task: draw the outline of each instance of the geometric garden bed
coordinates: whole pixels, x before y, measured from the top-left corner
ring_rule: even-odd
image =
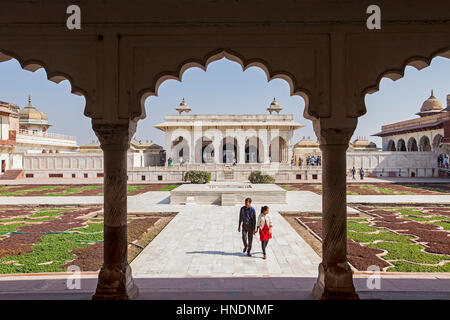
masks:
[[[84,196],[103,196],[103,184],[97,185],[16,185],[0,186],[0,197],[6,196],[23,197],[41,196],[46,197]],[[147,184],[135,185],[129,184],[127,187],[127,193],[129,197],[151,191],[170,191],[179,186],[175,184]]]
[[[366,214],[366,218],[348,217],[347,222],[347,255],[350,264],[354,266],[357,270],[364,271],[371,265],[377,265],[382,271],[393,272],[450,272],[450,207],[380,207],[363,205],[355,208]],[[322,234],[322,218],[299,215],[295,217],[320,239]]]
[[[54,207],[41,209],[18,207],[0,209],[0,274],[52,272],[65,272],[69,265],[76,265],[83,271],[98,271],[103,263],[103,219],[96,216],[103,209],[99,207]],[[129,262],[168,224],[175,214],[160,214],[156,213],[128,219],[128,224]]]

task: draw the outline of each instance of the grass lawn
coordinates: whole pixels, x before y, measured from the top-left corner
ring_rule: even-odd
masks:
[[[54,185],[56,186],[48,186],[34,187],[36,188],[30,187],[29,189],[25,189],[9,192],[4,192],[0,193],[0,196],[12,196],[25,195],[32,192],[43,191],[52,191],[63,188],[62,186],[58,186]],[[5,190],[7,191],[11,188],[9,187]],[[0,191],[4,191],[2,190],[0,190]]]
[[[60,272],[64,271],[61,267],[67,262],[71,260],[75,257],[70,251],[82,247],[88,246],[90,243],[103,240],[103,234],[67,233],[69,234],[54,234],[44,235],[39,242],[32,246],[32,252],[14,256],[0,257],[0,273],[27,273],[50,272]]]
[[[158,191],[170,191],[175,189],[180,186],[178,185],[167,185],[163,187],[158,189]]]
[[[436,186],[436,184],[415,184],[393,183],[377,183],[348,181],[346,193],[348,195],[421,195],[444,194],[448,194],[450,191],[450,183],[443,183]],[[322,185],[315,183],[297,183],[293,182],[288,184],[280,184],[281,187],[288,191],[308,191],[320,194],[322,193]]]
[[[70,188],[62,190],[61,192],[51,193],[44,194],[43,196],[65,196],[77,194],[82,192],[85,191],[99,190],[100,189],[104,187],[100,185],[87,185],[89,186],[85,186],[74,188]]]
[[[103,185],[98,184],[96,185],[52,185],[34,186],[30,185],[4,186],[0,187],[0,196],[35,196],[52,197],[75,196],[104,196]],[[151,191],[170,191],[178,187],[179,185],[149,184],[142,184],[136,185],[131,184],[127,185],[127,195],[136,195]]]
[[[432,192],[441,193],[448,193],[448,190],[444,188],[440,188],[435,186],[424,185],[418,184],[401,184],[404,185],[406,187],[417,189],[424,189]]]
[[[403,195],[411,195],[415,194],[413,192],[409,192],[399,191],[389,188],[383,187],[379,187],[375,185],[361,185],[360,187],[364,189],[368,189],[373,191],[376,193],[384,194]]]

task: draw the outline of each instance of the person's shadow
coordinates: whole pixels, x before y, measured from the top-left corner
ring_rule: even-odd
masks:
[[[208,254],[212,255],[235,256],[243,256],[247,257],[246,254],[247,253],[239,252],[233,252],[215,251],[189,251],[191,252],[186,252],[186,254]],[[252,255],[260,253],[262,254],[262,252],[252,252]]]

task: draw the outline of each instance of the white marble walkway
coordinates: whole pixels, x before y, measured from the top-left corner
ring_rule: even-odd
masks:
[[[254,236],[252,249],[253,257],[248,257],[241,252],[243,248],[241,234],[237,232],[238,222],[239,206],[231,207],[209,206],[186,206],[141,253],[131,264],[134,276],[142,278],[151,277],[258,277],[316,277],[320,258],[277,211],[272,211],[273,226],[273,237],[269,242],[267,253],[267,260],[262,260],[262,253],[258,234]],[[257,212],[259,212],[259,207],[255,205]]]
[[[347,203],[365,203],[369,204],[374,203],[379,204],[383,203],[390,204],[450,204],[450,195],[347,195]]]
[[[99,196],[59,196],[55,197],[49,196],[16,197],[12,196],[8,196],[4,197],[0,196],[0,205],[103,205],[103,197]],[[398,203],[407,204],[422,203],[450,204],[450,194],[448,195],[347,195],[347,201],[349,204],[354,203]],[[169,211],[180,210],[186,206],[180,205],[170,205],[170,192],[160,191],[152,191],[142,194],[128,197],[128,212]],[[287,204],[273,205],[272,206],[282,211],[322,212],[322,196],[309,191],[287,191]],[[349,207],[348,206],[348,212],[352,212],[356,210]],[[209,207],[203,205],[199,207]]]

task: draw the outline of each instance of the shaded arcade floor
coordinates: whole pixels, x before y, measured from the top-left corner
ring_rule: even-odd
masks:
[[[298,300],[313,299],[311,291],[316,279],[311,277],[255,278],[138,278],[134,280],[140,289],[139,299],[186,299],[199,300],[212,299],[241,300],[281,300],[294,299]],[[450,277],[411,278],[402,276],[381,278],[381,288],[372,290],[367,288],[367,276],[356,276],[354,280],[356,289],[361,299],[423,299],[427,300],[436,299],[450,299]],[[94,275],[81,280],[81,288],[77,290],[68,290],[65,277],[54,277],[50,279],[43,277],[28,277],[28,279],[0,280],[0,300],[21,299],[41,300],[45,299],[66,300],[75,300],[90,299],[95,290],[97,280]]]

